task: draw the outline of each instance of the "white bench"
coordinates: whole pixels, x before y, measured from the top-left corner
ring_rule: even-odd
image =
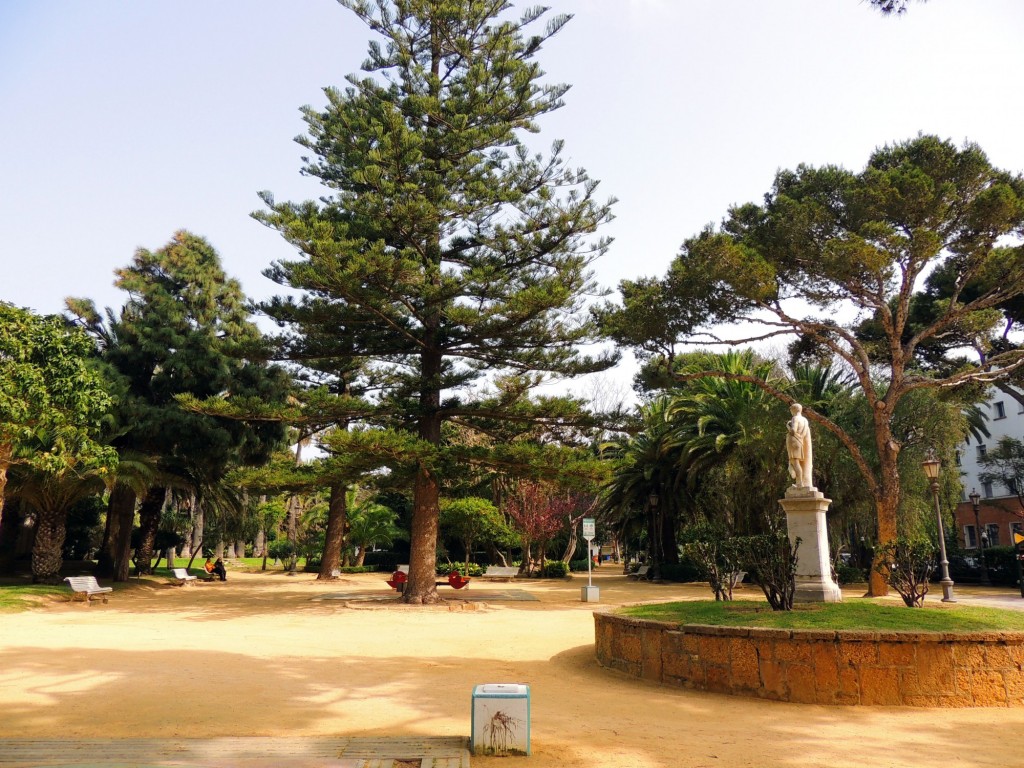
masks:
[[[500,566],[488,565],[481,578],[511,581],[518,575],[519,569],[514,566]]]
[[[189,574],[186,568],[173,568],[172,571],[174,578],[178,580],[179,586],[190,585],[194,584],[197,580],[197,576]]]
[[[734,589],[740,587],[741,584],[746,575],[746,571],[735,571],[724,575],[728,580],[730,589]]]
[[[90,603],[93,595],[101,595],[103,604],[107,602],[106,594],[114,590],[110,587],[100,587],[95,577],[91,576],[80,576],[76,577],[67,577],[63,580],[67,582],[72,592],[73,601],[80,594],[85,602]]]
[[[639,567],[638,571],[627,575],[629,579],[644,580],[648,580],[648,572],[651,566],[647,565],[644,565]]]

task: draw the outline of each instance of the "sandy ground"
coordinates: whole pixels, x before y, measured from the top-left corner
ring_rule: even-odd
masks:
[[[484,682],[519,682],[531,685],[533,756],[526,758],[472,758],[473,766],[669,768],[682,767],[845,767],[1024,766],[1024,709],[925,710],[797,705],[666,688],[628,678],[596,666],[592,611],[638,601],[709,597],[706,587],[633,583],[607,567],[593,578],[601,590],[601,604],[581,603],[579,588],[586,580],[470,586],[472,590],[527,588],[539,602],[450,603],[439,607],[404,607],[313,598],[350,592],[387,589],[379,575],[363,575],[318,584],[313,575],[231,573],[228,582],[179,588],[159,579],[118,589],[107,605],[51,602],[33,611],[0,615],[0,738],[288,736],[469,735],[472,688]]]

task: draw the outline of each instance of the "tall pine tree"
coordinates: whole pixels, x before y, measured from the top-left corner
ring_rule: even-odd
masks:
[[[567,167],[558,141],[547,154],[532,154],[522,136],[537,131],[536,119],[560,107],[567,85],[546,85],[534,55],[570,18],[557,15],[537,35],[526,32],[545,12],[529,8],[519,19],[510,18],[511,3],[499,0],[339,0],[384,41],[371,41],[364,77],[350,76],[345,90],[327,89],[327,108],[303,110],[310,132],[298,141],[310,151],[303,173],[319,178],[331,192],[319,202],[278,203],[266,192],[267,211],[255,214],[300,250],[299,259],[277,262],[267,274],[282,285],[303,291],[303,299],[270,301],[264,311],[294,327],[290,345],[292,360],[343,359],[361,362],[364,382],[375,394],[372,413],[361,416],[368,424],[389,428],[387,452],[415,478],[408,602],[433,602],[440,474],[457,465],[441,436],[446,420],[558,418],[541,406],[525,407],[530,387],[549,374],[568,376],[601,370],[615,361],[581,355],[578,346],[596,340],[595,330],[581,311],[584,297],[597,291],[589,266],[607,248],[607,240],[588,237],[610,217],[610,201],[595,200],[596,183],[583,170]],[[504,387],[505,397],[479,398],[482,388],[497,375],[515,378],[521,385]],[[335,339],[329,350],[321,345],[328,335]]]

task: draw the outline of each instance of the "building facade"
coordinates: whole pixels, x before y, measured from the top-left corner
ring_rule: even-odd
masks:
[[[1015,487],[997,482],[982,482],[980,475],[984,470],[981,461],[1003,436],[1024,441],[1024,407],[1008,394],[997,389],[991,389],[988,401],[980,407],[988,414],[987,428],[991,434],[980,442],[972,437],[957,450],[957,460],[963,485],[961,501],[956,508],[956,520],[960,544],[965,549],[977,549],[980,541],[986,546],[1010,546],[1015,532],[1024,535],[1024,512]],[[971,498],[975,493],[977,497],[977,510]]]

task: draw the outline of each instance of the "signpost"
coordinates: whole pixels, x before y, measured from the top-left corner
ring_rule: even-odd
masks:
[[[596,524],[594,518],[583,518],[582,522],[583,526],[583,537],[587,542],[588,581],[588,585],[582,588],[582,596],[581,598],[583,602],[595,602],[599,601],[599,588],[592,585],[592,562],[591,543],[596,536]]]
[[[1024,597],[1024,568],[1022,568],[1022,557],[1021,544],[1024,544],[1024,535],[1014,532],[1013,535],[1013,540],[1015,547],[1015,558],[1017,566],[1019,590],[1023,599]]]

